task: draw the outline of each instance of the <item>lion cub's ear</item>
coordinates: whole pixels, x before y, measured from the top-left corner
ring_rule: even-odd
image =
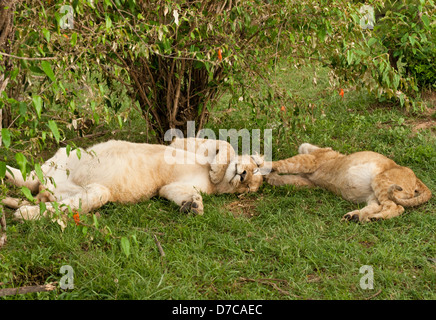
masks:
[[[265,170],[264,167],[265,162],[264,161],[264,156],[260,156],[259,154],[254,154],[256,155],[251,155],[251,158],[255,163],[258,167],[253,172],[253,174],[257,175],[258,174],[263,175],[267,174],[272,170]]]
[[[260,156],[259,154],[254,154],[256,155],[251,155],[251,158],[256,164],[258,166],[262,165],[264,162],[264,156]]]

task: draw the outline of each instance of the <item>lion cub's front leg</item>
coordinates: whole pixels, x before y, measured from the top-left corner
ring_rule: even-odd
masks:
[[[310,154],[300,154],[283,160],[273,161],[271,165],[272,165],[272,170],[280,174],[293,174],[312,173],[316,170],[317,166],[316,165],[316,157]]]
[[[167,185],[163,187],[159,190],[159,196],[160,196],[174,202],[181,207],[181,212],[187,212],[191,211],[196,214],[203,215],[204,211],[203,203],[201,194],[199,192],[192,184],[175,182]]]

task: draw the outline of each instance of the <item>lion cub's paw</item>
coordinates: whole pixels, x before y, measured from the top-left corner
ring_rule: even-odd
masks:
[[[271,173],[266,176],[266,180],[268,184],[275,186],[280,186],[285,184],[283,180],[284,180],[283,176],[280,176],[278,173],[274,172],[272,173]]]
[[[18,220],[31,220],[40,218],[40,210],[39,206],[35,206],[27,205],[21,207],[14,212],[14,218]]]
[[[349,212],[344,215],[342,219],[342,220],[358,222],[360,221],[360,210],[356,210]]]
[[[192,201],[183,201],[180,210],[181,212],[185,213],[189,212],[193,212],[194,214],[203,215],[204,211],[203,204],[201,196],[194,196],[192,199]]]
[[[217,184],[222,181],[223,177],[224,177],[224,173],[223,169],[216,165],[211,165],[211,169],[209,172],[209,176],[213,184]]]

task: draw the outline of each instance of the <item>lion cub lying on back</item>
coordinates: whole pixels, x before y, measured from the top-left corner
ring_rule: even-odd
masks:
[[[395,162],[380,154],[368,151],[358,152],[348,155],[341,154],[329,148],[321,148],[304,142],[299,148],[299,155],[283,160],[272,162],[272,173],[266,177],[269,184],[276,185],[289,184],[308,187],[319,186],[340,195],[345,199],[357,203],[366,202],[367,206],[361,209],[350,212],[344,215],[344,219],[350,220],[367,221],[373,219],[389,219],[399,215],[404,211],[403,206],[407,207],[419,205],[431,199],[431,192],[415,175],[411,169],[397,165]],[[278,175],[280,174],[295,174],[293,175]]]
[[[8,166],[6,176],[10,182],[19,187],[26,186],[36,195],[37,202],[46,202],[47,211],[53,213],[57,205],[62,212],[69,208],[85,213],[98,208],[109,202],[133,203],[156,196],[160,196],[172,201],[181,207],[181,211],[192,211],[197,214],[203,214],[203,205],[201,192],[208,194],[223,193],[241,193],[257,190],[264,181],[257,168],[264,161],[261,157],[248,155],[238,156],[230,144],[224,141],[191,138],[181,139],[176,138],[170,146],[120,141],[113,140],[95,145],[85,150],[81,150],[79,158],[77,149],[68,154],[66,148],[62,148],[50,159],[41,166],[45,181],[40,181],[34,171],[24,180],[19,170]],[[2,199],[3,204],[17,209],[14,217],[25,219],[38,219],[41,214],[39,205],[31,205],[27,202],[12,198]]]

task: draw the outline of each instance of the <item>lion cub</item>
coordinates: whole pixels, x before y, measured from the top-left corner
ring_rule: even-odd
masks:
[[[264,181],[258,167],[263,163],[263,158],[256,155],[237,155],[231,145],[226,141],[189,138],[187,139],[175,139],[169,146],[156,144],[137,143],[115,140],[100,143],[86,149],[77,149],[68,153],[66,148],[59,149],[56,154],[42,165],[43,182],[33,170],[27,177],[23,177],[20,170],[7,166],[6,179],[18,187],[25,186],[36,195],[36,202],[44,202],[47,210],[41,211],[41,207],[18,199],[8,197],[0,202],[16,210],[14,216],[18,219],[38,219],[43,215],[50,215],[57,210],[67,212],[69,209],[86,213],[99,208],[108,202],[135,203],[158,195],[172,201],[181,207],[182,212],[191,211],[196,214],[203,215],[203,203],[201,193],[212,194],[256,192]]]
[[[329,190],[341,196],[345,199],[357,203],[366,202],[367,206],[359,210],[349,212],[342,217],[347,220],[366,221],[374,219],[390,219],[403,213],[405,207],[417,206],[431,199],[431,191],[415,175],[411,169],[397,165],[395,162],[380,154],[368,151],[358,152],[348,155],[344,155],[329,148],[320,148],[305,142],[298,149],[299,154],[290,158],[270,163],[272,171],[265,179],[272,185],[279,185],[288,184],[311,187],[318,186]],[[294,174],[292,175],[278,175],[280,174]]]

